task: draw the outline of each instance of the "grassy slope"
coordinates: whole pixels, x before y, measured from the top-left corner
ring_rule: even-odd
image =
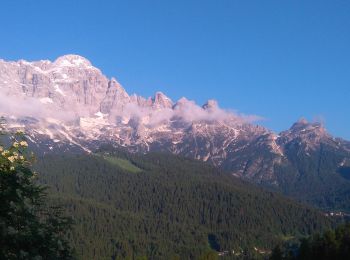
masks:
[[[103,156],[103,158],[112,164],[117,166],[126,171],[132,172],[133,173],[137,173],[142,171],[143,170],[139,168],[133,164],[129,161],[125,159],[114,156]]]

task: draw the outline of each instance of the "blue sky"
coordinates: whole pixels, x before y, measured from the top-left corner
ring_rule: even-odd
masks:
[[[342,0],[323,1],[319,0],[300,1],[238,0],[145,0],[141,1],[129,0],[120,1],[38,0],[1,0],[0,5],[0,58],[7,60],[25,59],[30,60],[49,59],[53,60],[60,55],[72,53],[84,56],[108,76],[115,76],[129,92],[149,96],[160,89],[175,101],[184,95],[200,104],[211,98],[218,100],[221,107],[235,109],[242,113],[259,115],[265,118],[262,124],[276,131],[285,130],[300,117],[323,120],[331,133],[350,140],[350,1]]]

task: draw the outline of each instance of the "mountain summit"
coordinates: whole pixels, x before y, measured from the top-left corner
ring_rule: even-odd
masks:
[[[81,67],[92,67],[92,65],[90,61],[83,57],[78,55],[71,54],[69,55],[65,55],[58,58],[54,61],[54,65],[58,67],[70,67],[74,66]]]

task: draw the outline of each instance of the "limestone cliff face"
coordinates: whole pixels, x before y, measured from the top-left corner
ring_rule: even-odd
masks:
[[[113,79],[108,82],[108,84],[107,89],[104,97],[101,102],[100,106],[100,110],[101,112],[106,114],[110,113],[113,109],[117,109],[122,110],[126,104],[131,103],[131,100],[129,96],[122,86],[114,79]]]
[[[62,109],[70,109],[71,111],[78,110],[84,110],[90,112],[97,111],[101,100],[105,95],[108,79],[97,69],[93,67],[89,61],[77,55],[66,55],[53,62],[48,61],[30,62],[25,61],[11,62],[0,61],[0,87],[3,94],[9,95],[19,98],[33,97]]]

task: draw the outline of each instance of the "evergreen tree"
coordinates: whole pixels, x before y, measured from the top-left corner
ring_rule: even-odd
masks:
[[[272,251],[270,258],[270,260],[282,260],[283,258],[283,254],[281,249],[280,246],[276,246]]]
[[[350,223],[343,225],[338,227],[334,230],[325,231],[322,235],[318,234],[305,238],[301,239],[300,244],[296,249],[287,248],[281,252],[278,253],[281,257],[276,259],[276,248],[273,252],[270,259],[300,260],[311,260],[315,259],[319,260],[340,259],[350,259]],[[284,255],[288,255],[286,257],[282,257]]]

